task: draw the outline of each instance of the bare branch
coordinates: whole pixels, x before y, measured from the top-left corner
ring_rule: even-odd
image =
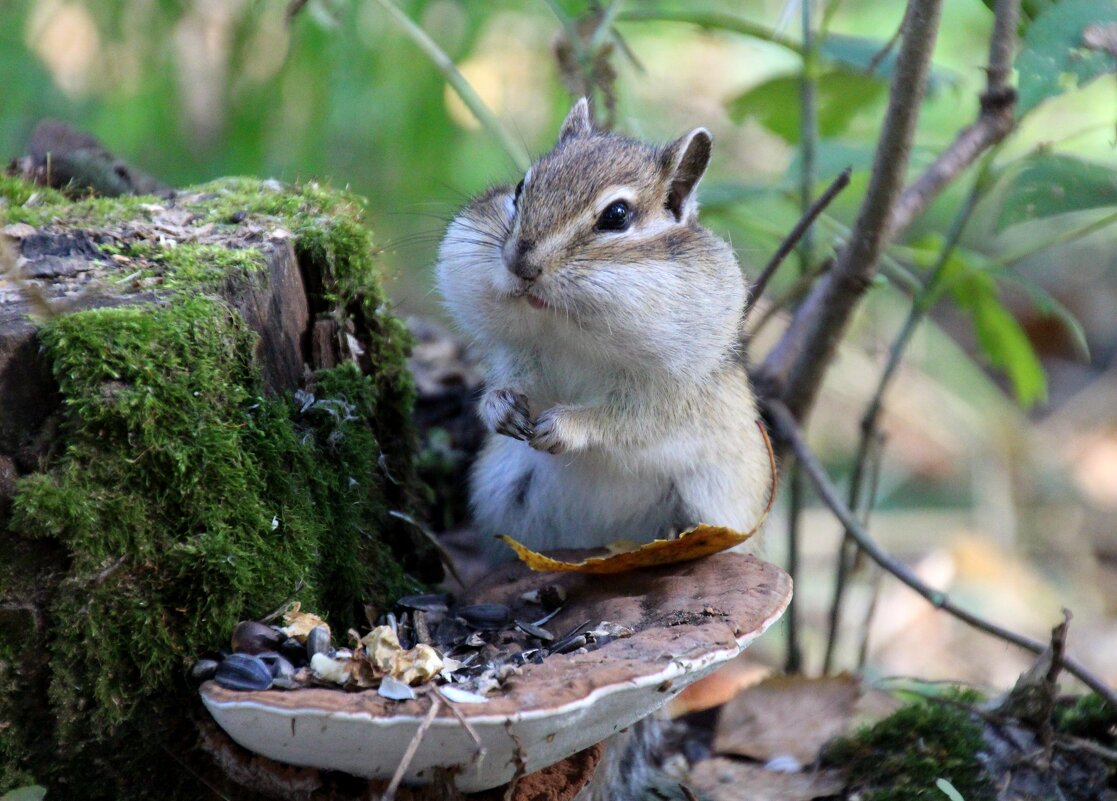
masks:
[[[800,467],[812,481],[819,497],[852,536],[861,550],[875,562],[937,608],[977,629],[1036,654],[1042,654],[1048,645],[1023,636],[984,619],[955,605],[945,593],[935,590],[924,583],[905,565],[889,556],[872,538],[839,496],[839,492],[805,441],[801,430],[789,408],[779,400],[770,400],[765,403],[768,416],[777,437],[786,443],[794,454]],[[1117,693],[1076,660],[1067,657],[1063,658],[1063,667],[1078,678],[1107,703],[1113,710],[1117,710]]]
[[[804,418],[813,403],[823,376],[852,313],[874,273],[888,234],[891,211],[900,193],[929,70],[941,12],[942,0],[912,0],[905,22],[903,39],[891,88],[890,99],[867,193],[851,236],[834,267],[818,282],[799,308],[784,336],[763,362],[756,376],[763,395],[784,400],[798,420]]]
[[[1011,76],[1020,6],[1020,0],[997,0],[994,10],[994,27],[990,42],[986,90],[980,98],[980,110],[978,118],[973,124],[962,130],[948,148],[942,152],[920,177],[904,190],[892,213],[889,225],[891,238],[898,238],[926,209],[950,182],[973,163],[982,153],[1008,136],[1015,128],[1015,91],[1008,83]]]

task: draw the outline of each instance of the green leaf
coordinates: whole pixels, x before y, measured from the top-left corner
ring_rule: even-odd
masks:
[[[1022,165],[1009,165],[1001,180],[1008,181],[997,221],[997,230],[1022,222],[1069,212],[1117,205],[1117,170],[1102,164],[1061,155],[1041,154],[1026,159]]]
[[[739,123],[751,117],[789,143],[798,144],[800,137],[800,111],[799,96],[800,78],[798,74],[789,74],[773,78],[749,90],[730,101],[727,107],[730,118]],[[886,84],[879,78],[848,70],[836,69],[824,73],[817,80],[818,124],[821,137],[832,137],[842,134],[858,112],[878,101],[885,94]]]
[[[888,53],[883,53],[888,44],[885,40],[839,34],[828,34],[819,47],[819,51],[823,58],[841,68],[867,76],[871,75],[886,80],[890,80],[895,70],[898,46],[893,46]],[[958,74],[941,67],[932,65],[927,87],[929,93],[933,93],[946,86],[957,86],[960,82]]]
[[[938,778],[935,783],[937,788],[952,801],[965,801],[964,797],[960,793],[949,780],[942,778]]]
[[[1084,33],[1091,26],[1117,23],[1117,0],[1063,0],[1039,14],[1028,28],[1023,49],[1015,60],[1020,82],[1017,115],[1022,115],[1048,98],[1079,87],[1115,69],[1114,55],[1085,47]]]
[[[32,785],[14,789],[0,796],[0,801],[43,801],[46,795],[46,788],[36,785]]]
[[[865,174],[870,170],[874,162],[875,152],[873,145],[869,143],[854,143],[847,140],[823,140],[818,143],[815,155],[814,170],[818,182],[823,185],[827,184],[848,166],[853,168],[855,181],[859,174]],[[793,186],[797,187],[802,163],[802,151],[797,149],[785,177]]]
[[[970,313],[979,345],[993,366],[1005,372],[1011,382],[1018,402],[1026,408],[1046,399],[1047,390],[1044,370],[1030,342],[1020,325],[1001,303],[996,282],[990,275],[980,272],[973,272],[954,283],[952,289],[959,306]]]

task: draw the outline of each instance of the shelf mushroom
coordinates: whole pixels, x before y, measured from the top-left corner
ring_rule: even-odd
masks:
[[[578,573],[538,574],[517,562],[501,566],[469,594],[468,603],[525,604],[522,595],[550,584],[564,587],[568,601],[550,625],[556,631],[574,627],[583,621],[606,621],[632,630],[633,635],[614,639],[594,651],[553,654],[540,663],[529,662],[483,703],[458,703],[440,696],[440,710],[424,724],[434,700],[430,693],[415,700],[392,701],[372,691],[350,692],[319,688],[238,692],[207,682],[201,690],[203,702],[220,727],[246,749],[280,762],[339,771],[374,780],[392,778],[413,740],[417,740],[403,778],[407,784],[427,784],[450,772],[462,792],[476,792],[508,783],[517,773],[538,771],[587,748],[655,712],[687,686],[738,654],[780,617],[792,597],[791,579],[780,568],[751,556],[726,552],[691,562],[610,576],[608,581]]]

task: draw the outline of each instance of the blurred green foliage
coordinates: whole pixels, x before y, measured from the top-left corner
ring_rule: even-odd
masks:
[[[231,174],[324,180],[367,196],[383,263],[399,277],[392,295],[407,308],[431,312],[429,269],[442,227],[464,198],[491,183],[516,180],[514,161],[449,90],[444,76],[380,3],[363,0],[311,0],[289,21],[286,4],[273,1],[9,0],[0,17],[0,154],[18,155],[39,118],[56,115],[96,134],[116,154],[176,186]],[[397,4],[453,61],[514,138],[536,154],[546,149],[570,100],[562,86],[587,85],[569,70],[594,68],[594,96],[616,100],[618,126],[639,136],[666,140],[697,124],[709,125],[718,138],[714,162],[703,187],[707,222],[733,240],[748,272],[762,264],[798,217],[802,165],[814,164],[810,181],[819,188],[848,164],[855,168],[853,183],[819,224],[821,234],[840,240],[857,211],[883,118],[903,4],[832,0],[814,3],[815,52],[806,62],[818,96],[818,140],[803,142],[798,91],[805,58],[785,0],[751,0],[729,11],[713,0],[603,3],[581,0],[476,3],[465,0],[403,0]],[[945,295],[971,317],[970,341],[985,362],[1005,375],[1024,406],[1045,397],[1032,343],[1013,317],[1034,300],[1059,294],[1053,281],[1014,271],[1017,254],[1060,260],[1058,249],[1086,235],[1111,244],[1113,227],[1080,225],[1068,213],[1103,213],[1117,205],[1112,139],[1115,122],[1110,53],[1083,45],[1084,28],[1117,20],[1117,0],[1065,0],[1026,4],[1018,62],[1021,127],[998,152],[959,255],[970,252],[970,275]],[[977,114],[991,13],[980,0],[950,0],[946,4],[932,78],[913,153],[913,170],[921,169]],[[911,228],[911,242],[945,232],[961,201],[965,176]],[[1034,240],[1031,221],[1064,219],[1080,235]],[[1032,306],[1067,323],[1073,311],[1055,302]],[[773,297],[785,296],[797,277],[788,269],[773,286]],[[920,275],[898,242],[890,263]],[[1089,325],[1071,337],[1083,343],[1095,337]],[[556,60],[556,44],[575,56]],[[815,248],[819,260],[832,250]]]

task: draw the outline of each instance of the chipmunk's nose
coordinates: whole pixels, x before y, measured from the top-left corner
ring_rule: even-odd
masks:
[[[503,257],[506,268],[515,275],[525,280],[534,280],[541,274],[541,267],[530,256],[535,246],[534,240],[520,240],[504,248]]]

